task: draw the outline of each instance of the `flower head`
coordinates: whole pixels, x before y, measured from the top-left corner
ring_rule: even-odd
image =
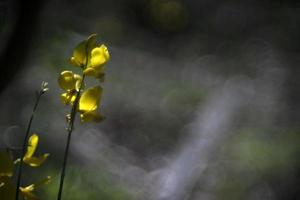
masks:
[[[39,198],[33,193],[36,188],[43,185],[48,184],[50,182],[51,178],[50,176],[49,176],[44,179],[34,184],[32,184],[28,186],[24,187],[20,187],[20,189],[21,193],[25,200],[39,200]]]
[[[6,200],[14,200],[15,198],[16,192],[16,186],[13,185],[12,180],[14,164],[10,154],[7,152],[0,152],[0,197]],[[31,166],[34,167],[38,166],[43,163],[45,159],[44,156],[38,158],[33,156],[35,152],[38,142],[38,138],[36,134],[34,134],[34,135],[30,137],[28,146],[27,151],[24,157],[24,162],[25,162]],[[25,200],[39,200],[39,198],[33,193],[35,188],[39,186],[41,186],[50,182],[51,177],[49,176],[44,179],[43,180],[25,187],[20,187],[19,189],[24,199]],[[47,157],[48,157],[49,154],[43,154]],[[21,160],[19,159],[14,163],[16,163]]]
[[[103,80],[104,74],[105,65],[108,61],[110,57],[109,51],[105,45],[101,45],[100,47],[95,47],[97,48],[92,49],[91,54],[91,58],[85,70],[83,71],[85,75],[89,76],[93,76],[98,79]]]
[[[102,88],[99,86],[89,88],[85,90],[80,85],[84,86],[84,77],[89,76],[93,77],[103,82],[104,80],[104,73],[105,65],[111,57],[107,48],[104,44],[98,45],[96,39],[96,34],[93,34],[85,40],[80,43],[74,48],[72,57],[70,59],[71,64],[78,67],[82,69],[83,76],[76,74],[71,71],[64,71],[59,75],[58,82],[62,90],[65,90],[61,95],[61,100],[64,104],[69,105],[76,106],[76,112],[80,112],[80,117],[82,122],[89,122],[93,121],[98,122],[103,120],[105,118],[96,110],[99,106],[101,98],[102,92]],[[67,116],[67,121],[71,122],[74,117],[70,112]]]
[[[77,92],[79,91],[80,85],[82,78],[80,75],[76,74],[71,71],[63,71],[59,76],[58,81],[59,85],[65,92],[61,94],[61,100],[65,105],[73,104],[75,100]]]
[[[103,80],[104,74],[104,68],[105,64],[109,61],[110,57],[110,55],[108,49],[104,44],[98,45],[96,41],[96,34],[92,34],[92,35],[88,37],[88,39],[78,44],[75,48],[73,52],[73,55],[70,60],[73,65],[76,66],[80,67],[83,69],[83,73],[88,76],[92,76],[101,80]]]
[[[23,160],[24,162],[32,167],[37,167],[41,165],[47,158],[50,155],[48,154],[43,154],[37,157],[35,156],[33,156],[35,152],[38,145],[39,138],[37,134],[33,134],[29,139],[27,149],[27,151],[24,156]]]
[[[70,59],[71,65],[72,63],[75,67],[76,66],[83,68],[87,65],[91,50],[97,46],[96,39],[97,34],[92,34],[85,40],[80,43],[74,48],[72,57]]]
[[[15,193],[16,188],[12,183],[12,181],[10,177],[0,177],[0,181],[2,184],[2,186],[0,186],[0,194],[1,200],[3,197],[3,200],[13,200],[15,199],[16,191]],[[44,179],[34,184],[28,185],[30,186],[20,187],[19,190],[24,199],[25,200],[38,200],[41,198],[39,198],[34,194],[34,190],[38,187],[49,183],[51,179],[51,177],[49,176]]]

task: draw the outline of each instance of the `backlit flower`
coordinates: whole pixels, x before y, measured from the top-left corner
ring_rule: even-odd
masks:
[[[70,60],[73,65],[81,67],[83,69],[83,73],[88,76],[92,76],[103,81],[105,64],[109,61],[110,57],[110,56],[109,52],[107,48],[104,44],[100,45],[97,44],[96,39],[96,34],[92,34],[94,35],[89,36],[87,40],[85,40],[77,45],[73,51],[73,55]]]
[[[9,153],[7,152],[0,152],[0,199],[7,200],[15,200],[16,190],[16,186],[13,185],[12,181],[13,171],[13,167],[14,163]],[[39,200],[39,199],[33,192],[36,188],[45,184],[49,183],[49,182],[51,178],[49,175],[47,178],[43,179],[43,180],[25,187],[21,187],[19,188],[24,200]],[[35,134],[30,138],[29,143],[29,145],[27,151],[27,152],[24,158],[24,163],[26,158],[32,157],[34,153],[38,143],[38,139]],[[35,162],[34,161],[32,165],[32,162],[30,162],[30,166],[36,166],[37,163],[40,164],[43,162],[39,158],[35,159],[41,161]],[[20,160],[19,158],[18,161]]]
[[[71,64],[83,68],[88,64],[88,60],[90,57],[91,52],[93,48],[97,47],[96,38],[97,34],[93,34],[86,39],[88,40],[85,40],[80,43],[74,48],[72,57],[70,59]]]
[[[20,190],[22,195],[25,200],[39,200],[39,198],[33,193],[36,188],[43,185],[48,184],[50,182],[51,178],[49,175],[48,177],[42,180],[37,183],[29,185],[29,186],[24,187],[20,187]]]
[[[105,65],[108,61],[110,59],[110,55],[108,50],[106,46],[102,44],[100,47],[97,47],[93,49],[92,48],[90,61],[88,64],[86,69],[84,69],[84,74],[88,76],[94,76],[94,77],[99,79],[103,79],[104,73]]]
[[[23,160],[24,162],[32,167],[37,167],[41,165],[47,158],[50,155],[48,154],[43,154],[37,157],[35,156],[33,156],[35,152],[38,145],[39,138],[37,134],[33,134],[29,139],[27,149],[26,155],[25,153]]]
[[[82,78],[80,75],[76,74],[71,71],[62,71],[58,79],[59,86],[65,91],[65,92],[61,94],[61,100],[65,105],[73,104],[76,98],[76,95],[79,90]]]
[[[97,110],[98,107],[100,102],[103,90],[100,86],[95,86],[97,87],[92,87],[85,90],[81,96],[79,102],[78,106],[78,110],[80,113],[80,117],[82,122],[88,122],[93,121],[98,122],[103,120],[104,118]]]
[[[83,77],[70,71],[63,71],[60,75],[58,79],[59,85],[64,91],[61,95],[61,100],[64,104],[73,106],[71,112],[66,115],[67,123],[73,123],[76,113],[79,112],[80,116],[82,122],[89,122],[93,121],[98,122],[103,120],[105,118],[96,110],[99,106],[102,93],[102,88],[99,86],[90,88],[85,90],[80,85],[84,86],[84,77],[91,76],[103,82],[104,80],[104,71],[105,65],[111,57],[107,48],[104,44],[98,45],[96,39],[96,34],[93,34],[87,38],[87,39],[80,43],[74,48],[72,56],[70,60],[73,65],[82,68]]]

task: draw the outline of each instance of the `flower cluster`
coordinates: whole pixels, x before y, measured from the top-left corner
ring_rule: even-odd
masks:
[[[103,120],[104,118],[97,109],[98,109],[100,102],[103,90],[101,86],[92,87],[85,89],[84,80],[86,76],[92,77],[99,80],[100,82],[104,82],[104,73],[105,65],[108,61],[110,59],[110,55],[106,46],[102,44],[103,45],[98,45],[96,39],[96,34],[93,34],[83,41],[76,46],[70,59],[71,64],[81,69],[83,75],[82,76],[71,71],[63,71],[59,76],[58,81],[59,85],[63,91],[61,95],[61,100],[63,104],[68,105],[75,106],[76,111],[80,113],[80,117],[82,122],[88,122],[93,121],[98,122]],[[70,114],[66,116],[70,120]]]
[[[15,200],[16,191],[16,186],[12,184],[12,179],[14,170],[14,166],[20,162],[20,158],[15,161],[13,161],[12,157],[8,151],[1,151],[0,154],[0,197],[6,200]],[[22,161],[31,167],[37,167],[41,165],[47,158],[50,154],[44,154],[38,157],[34,156],[36,149],[38,145],[39,138],[37,134],[33,134],[29,139],[27,149]],[[29,185],[24,187],[19,187],[20,192],[25,200],[38,200],[38,197],[33,193],[36,188],[42,185],[47,184],[50,180],[49,176],[44,179],[34,184]]]

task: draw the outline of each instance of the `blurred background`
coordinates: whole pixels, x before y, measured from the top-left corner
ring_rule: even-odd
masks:
[[[53,176],[52,182],[39,190],[37,194],[44,200],[52,200],[56,197],[63,152],[67,137],[65,115],[71,109],[61,104],[57,77],[62,70],[71,70],[79,73],[78,69],[70,65],[68,61],[74,47],[92,33],[98,33],[99,42],[107,45],[112,58],[107,65],[102,107],[106,120],[99,124],[82,124],[77,120],[72,138],[65,188],[63,196],[65,200],[99,199],[115,200],[300,200],[299,188],[300,118],[299,64],[300,58],[300,1],[284,0],[225,0],[92,0],[82,1],[60,0],[39,1],[1,0],[0,6],[0,111],[0,148],[11,148],[18,154],[35,98],[35,91],[39,89],[42,81],[49,82],[50,91],[43,97],[34,120],[32,130],[40,135],[39,153],[51,153],[46,163],[39,169],[25,168],[24,184],[31,183],[47,175]],[[91,87],[98,82],[90,82]]]

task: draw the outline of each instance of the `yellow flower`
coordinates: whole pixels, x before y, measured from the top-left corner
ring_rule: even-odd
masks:
[[[12,183],[11,179],[8,177],[0,177],[0,182],[4,183],[3,184],[0,188],[0,194],[1,200],[2,200],[3,197],[3,200],[15,200],[16,190],[16,188]],[[49,176],[43,180],[25,187],[20,187],[19,189],[24,199],[25,200],[39,200],[39,198],[33,193],[36,188],[45,184],[48,184],[52,178]]]
[[[61,93],[61,100],[65,105],[73,104],[76,98],[76,95],[79,90],[82,78],[80,75],[76,74],[75,74],[71,71],[62,71],[58,79],[59,86],[65,91],[62,95]]]
[[[39,198],[33,193],[34,189],[34,185],[33,184],[26,187],[20,187],[20,189],[21,193],[25,200],[39,200]]]
[[[8,152],[0,152],[0,194],[1,200],[15,200],[16,190],[16,188],[12,183],[11,177],[13,176],[13,165],[14,165],[13,161]],[[49,175],[47,178],[34,184],[32,184],[26,187],[21,187],[19,188],[24,200],[37,200],[40,199],[36,197],[33,193],[34,189],[38,187],[39,186],[49,183],[49,182],[51,178]],[[27,151],[25,155],[30,157],[34,154],[38,141],[38,140],[35,136],[30,139],[29,143],[30,143]]]
[[[28,186],[24,187],[20,187],[20,189],[21,193],[24,198],[24,200],[39,200],[39,199],[33,192],[36,188],[42,185],[47,184],[50,182],[51,178],[49,175],[48,177],[43,180],[39,181],[38,183],[32,184]]]
[[[93,76],[97,78],[102,79],[104,75],[105,64],[109,61],[110,57],[109,51],[105,45],[101,45],[100,47],[97,47],[93,49],[92,48],[90,61],[88,64],[87,68],[83,71],[85,75],[89,76]]]
[[[92,35],[88,37],[88,39],[83,41],[76,46],[73,52],[73,55],[70,60],[73,65],[81,67],[83,69],[83,73],[88,76],[92,76],[101,80],[103,80],[104,74],[104,68],[105,64],[109,61],[110,57],[110,56],[109,52],[107,48],[104,44],[100,45],[97,44],[96,39],[96,34],[92,34]]]
[[[82,68],[86,66],[88,62],[87,61],[89,60],[87,60],[90,56],[90,54],[91,50],[97,46],[96,39],[97,34],[92,34],[92,35],[88,37],[88,39],[83,41],[76,46],[73,51],[73,55],[70,60],[70,62],[74,65]]]
[[[99,86],[95,86],[97,87],[91,87],[84,91],[80,98],[78,106],[78,110],[80,113],[80,117],[82,122],[88,122],[93,121],[98,122],[103,120],[105,118],[98,112],[97,111],[98,105],[99,105],[102,94],[103,89]]]
[[[32,167],[37,167],[41,165],[47,158],[50,155],[48,154],[44,154],[38,157],[35,157],[33,156],[35,152],[38,145],[39,138],[37,134],[33,134],[29,139],[27,148],[27,152],[25,154],[23,160],[24,162]]]
[[[84,85],[82,77],[70,71],[63,71],[60,75],[58,79],[59,84],[61,88],[65,91],[61,96],[61,100],[64,104],[76,106],[77,109],[76,112],[80,112],[80,117],[82,122],[98,121],[102,121],[104,118],[97,110],[102,93],[102,89],[100,86],[87,89],[81,94],[82,91],[78,91],[83,88],[79,86],[81,82]],[[106,46],[97,44],[96,38],[96,34],[93,34],[87,38],[87,39],[80,43],[74,48],[72,56],[70,60],[72,64],[81,68],[82,68],[83,76],[92,76],[102,81],[104,80],[104,71],[105,65],[110,58],[109,52]],[[66,117],[68,122],[72,121],[75,117],[69,113]],[[77,102],[76,99],[77,95],[80,97]],[[76,105],[74,104],[76,100]]]

